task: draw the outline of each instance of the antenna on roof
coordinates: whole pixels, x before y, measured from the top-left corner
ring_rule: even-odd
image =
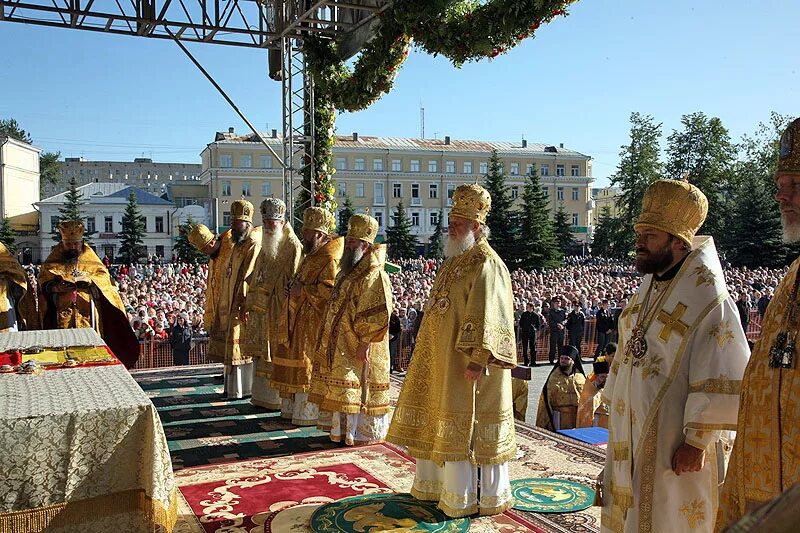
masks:
[[[421,139],[425,139],[425,110],[423,106],[422,105],[422,101],[420,98],[420,137]]]

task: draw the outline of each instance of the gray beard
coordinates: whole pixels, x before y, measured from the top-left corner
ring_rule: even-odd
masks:
[[[235,244],[240,244],[244,242],[247,238],[249,234],[249,230],[238,231],[233,229],[231,231],[231,238]]]
[[[273,261],[277,258],[279,249],[284,239],[284,232],[281,230],[272,232],[264,231],[262,235],[262,245],[261,252],[266,260]]]
[[[355,251],[349,249],[345,249],[340,264],[340,271],[342,277],[349,275],[363,258],[365,254],[363,250],[359,249]]]
[[[782,238],[783,242],[788,244],[791,243],[800,242],[800,224],[795,224],[789,223],[786,219],[784,215],[781,215],[782,231]]]
[[[446,258],[451,258],[462,254],[474,246],[476,241],[475,236],[472,232],[468,232],[465,236],[459,239],[456,239],[448,235],[444,250],[444,254]]]

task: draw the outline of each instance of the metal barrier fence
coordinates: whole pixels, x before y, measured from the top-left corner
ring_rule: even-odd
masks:
[[[174,366],[173,351],[168,341],[160,341],[149,340],[140,342],[140,356],[139,360],[134,368],[139,369],[157,368]],[[581,356],[586,359],[593,359],[596,347],[596,322],[594,318],[586,319],[581,345]],[[413,340],[409,331],[403,331],[398,341],[397,354],[397,366],[402,370],[406,370],[413,354]],[[193,339],[193,346],[190,352],[189,365],[207,364],[206,356],[208,341],[208,337],[198,337]],[[536,362],[548,364],[550,335],[548,329],[536,333]],[[746,332],[748,340],[755,340],[760,336],[762,320],[756,309],[750,313],[750,321]],[[521,343],[518,338],[517,347],[517,356],[519,364],[523,362]],[[609,337],[609,342],[616,342],[617,336],[615,330]],[[569,342],[569,335],[565,334],[565,342]]]

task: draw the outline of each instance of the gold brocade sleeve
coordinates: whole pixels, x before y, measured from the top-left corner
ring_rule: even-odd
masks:
[[[391,294],[388,276],[382,268],[371,271],[367,277],[363,286],[361,296],[358,298],[354,324],[354,331],[362,344],[380,342],[388,332],[389,316],[391,305]]]
[[[303,285],[302,289],[305,297],[318,312],[322,313],[329,299],[334,286],[337,270],[336,262],[330,261],[325,264],[317,279],[316,283]]]
[[[464,319],[460,328],[456,344],[456,349],[475,362],[484,366],[490,365],[505,368],[514,368],[516,364],[516,348],[513,321],[513,299],[509,274],[499,257],[490,250],[485,261],[475,267],[479,269],[472,286],[466,303]]]

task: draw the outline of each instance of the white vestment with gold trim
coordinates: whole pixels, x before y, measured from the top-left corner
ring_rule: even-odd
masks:
[[[649,296],[650,305],[666,290],[657,312],[645,333],[647,352],[641,359],[626,357],[626,348],[648,290],[654,281],[652,275],[645,276],[639,289],[619,320],[619,346],[603,395],[610,408],[609,433],[603,491],[602,532],[712,532],[717,509],[718,487],[725,476],[718,450],[719,444],[736,426],[741,380],[749,355],[749,350],[735,303],[728,293],[713,239],[703,236],[694,238],[691,252],[673,280],[658,283]],[[676,475],[672,469],[673,453],[685,442],[706,451],[704,468],[698,472]]]

